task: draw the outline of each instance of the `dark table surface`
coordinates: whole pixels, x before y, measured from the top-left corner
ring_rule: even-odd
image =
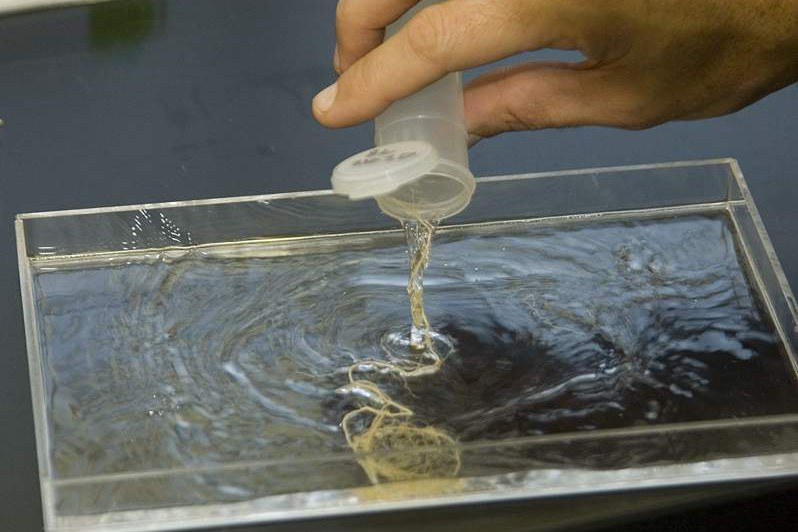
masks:
[[[334,132],[317,126],[310,115],[310,101],[315,92],[332,81],[334,0],[174,0],[170,1],[134,1],[0,17],[0,221],[0,346],[0,529],[17,532],[41,529],[37,471],[12,220],[15,213],[328,188],[330,168],[345,156],[371,145],[370,125]],[[588,128],[515,134],[484,142],[472,151],[472,167],[478,176],[735,156],[740,161],[789,280],[798,286],[798,245],[793,234],[798,221],[798,86],[792,86],[735,115],[702,122],[674,123],[643,132]],[[789,515],[797,492],[781,487],[777,493],[626,526],[625,530],[708,530],[743,523],[739,530],[776,529],[772,517]],[[523,530],[524,510],[515,507],[502,530]]]

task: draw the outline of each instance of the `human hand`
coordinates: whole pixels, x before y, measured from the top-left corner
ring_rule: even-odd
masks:
[[[798,0],[449,0],[422,10],[392,37],[383,43],[384,28],[397,20],[419,0],[339,0],[337,16],[337,44],[334,62],[340,77],[336,83],[315,97],[312,108],[317,121],[328,127],[348,127],[376,117],[393,102],[414,93],[448,73],[491,63],[523,52],[549,48],[581,51],[586,60],[574,64],[528,63],[487,73],[465,88],[465,110],[468,133],[486,138],[505,131],[588,125],[601,125],[640,130],[669,121],[708,118],[732,112],[798,80]]]

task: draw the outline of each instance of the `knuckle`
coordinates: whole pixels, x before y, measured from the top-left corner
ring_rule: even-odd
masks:
[[[433,5],[419,12],[405,27],[407,44],[413,54],[424,61],[437,65],[445,55],[449,24],[448,25],[447,9],[442,5]]]
[[[541,127],[542,121],[539,116],[537,120],[534,117],[534,113],[527,109],[518,108],[514,106],[508,106],[504,111],[500,121],[505,131],[514,131],[533,130]]]
[[[556,105],[545,101],[539,101],[535,102],[528,102],[522,106],[510,106],[507,110],[507,118],[505,122],[508,129],[519,130],[536,130],[546,128],[558,128],[563,127],[567,124],[563,117],[558,115]]]
[[[623,121],[622,126],[625,129],[636,131],[640,131],[652,128],[660,125],[668,121],[669,119],[658,113],[647,112],[630,115]]]
[[[500,114],[500,122],[504,130],[510,131],[517,130],[532,130],[551,125],[555,125],[551,112],[551,108],[542,99],[533,97],[526,91],[524,86],[511,83],[503,79],[496,87],[499,100],[505,102]]]
[[[354,18],[355,16],[357,0],[339,0],[336,9],[336,20],[338,24],[345,24]]]
[[[369,94],[370,82],[374,77],[373,69],[366,61],[361,63],[350,69],[339,79],[339,85],[346,88],[349,94]]]
[[[370,61],[360,61],[354,66],[346,71],[339,79],[339,98],[346,100],[356,97],[362,106],[367,104],[386,105],[390,102],[386,95],[379,92],[376,88],[385,75],[385,71],[378,62]]]
[[[564,98],[562,92],[564,87],[579,81],[568,77],[563,80],[562,73],[555,71],[549,72],[537,72],[523,82],[519,83],[513,81],[512,77],[508,77],[498,84],[499,97],[506,103],[504,118],[505,128],[513,130],[535,130],[547,128],[560,128],[569,126],[574,119],[566,104],[569,98]]]
[[[664,121],[658,119],[652,115],[634,113],[623,116],[616,125],[621,128],[633,131],[640,131],[652,128],[658,125]]]
[[[667,121],[666,111],[663,107],[663,101],[652,91],[641,89],[637,89],[626,95],[623,99],[619,116],[619,126],[625,129],[636,131],[648,129],[655,127]]]
[[[627,120],[623,123],[622,128],[631,131],[642,131],[653,127],[657,124],[652,121],[645,120],[636,118]]]

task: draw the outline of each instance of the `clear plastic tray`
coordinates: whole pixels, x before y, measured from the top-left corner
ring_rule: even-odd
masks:
[[[678,423],[654,423],[549,433],[515,438],[465,441],[459,446],[464,467],[459,477],[372,486],[364,476],[336,473],[358,471],[355,455],[341,451],[278,459],[197,458],[191,466],[120,470],[72,469],[68,474],[58,468],[58,458],[63,452],[86,453],[86,463],[92,465],[92,449],[67,449],[61,435],[66,418],[72,431],[86,430],[79,414],[66,412],[55,391],[63,370],[48,347],[53,341],[40,305],[36,276],[53,271],[116,266],[144,261],[172,264],[197,251],[233,256],[285,257],[296,253],[366,251],[379,239],[399,234],[394,221],[382,215],[372,201],[351,203],[326,191],[18,215],[16,228],[45,525],[49,531],[169,530],[205,526],[269,522],[394,510],[608,492],[782,477],[798,474],[798,404],[774,415],[736,415]],[[449,239],[509,226],[564,227],[706,215],[725,217],[733,229],[738,258],[779,340],[785,380],[795,383],[798,328],[796,304],[736,162],[731,159],[485,178],[480,179],[472,205],[443,228]],[[234,485],[244,481],[258,485],[257,496],[216,497],[212,491],[200,498],[179,488],[184,480],[201,478],[204,485]],[[655,460],[625,460],[634,449],[659,448]],[[565,465],[551,456],[580,456],[582,462]],[[126,350],[126,345],[110,345],[107,349]],[[60,432],[53,431],[54,419],[59,419]],[[140,495],[159,492],[155,499]]]

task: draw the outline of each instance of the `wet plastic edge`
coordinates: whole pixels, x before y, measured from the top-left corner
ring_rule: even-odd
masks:
[[[169,510],[181,509],[197,513],[196,517],[188,517],[170,522],[162,521],[138,522],[99,524],[95,526],[66,526],[58,528],[56,532],[167,532],[193,529],[197,527],[236,526],[252,524],[266,524],[284,521],[298,521],[315,518],[371,515],[393,511],[425,509],[465,505],[541,499],[559,496],[597,494],[636,490],[713,484],[749,480],[761,480],[797,476],[797,467],[786,471],[782,465],[777,468],[764,468],[753,474],[741,476],[733,471],[720,471],[703,475],[675,476],[669,479],[654,478],[643,480],[622,479],[616,482],[607,482],[586,486],[562,486],[537,489],[532,486],[504,492],[483,492],[380,503],[357,506],[341,506],[329,508],[299,509],[255,512],[249,515],[208,517],[200,515],[199,508],[190,506],[174,507]],[[775,455],[777,463],[779,457],[798,458],[798,453]],[[730,458],[727,462],[735,462],[740,460]],[[157,515],[158,509],[151,511]]]
[[[182,207],[216,205],[243,202],[266,202],[284,199],[293,199],[334,195],[333,190],[318,190],[312,191],[294,192],[209,199],[148,203],[135,205],[99,207],[95,208],[23,213],[18,214],[16,218],[23,219],[99,214],[151,209],[164,209]],[[477,184],[522,179],[532,179],[634,171],[730,164],[734,160],[729,158],[636,165],[619,166],[588,169],[492,176],[476,178]]]
[[[48,449],[50,442],[46,417],[46,406],[44,402],[44,385],[41,364],[42,360],[38,336],[38,325],[34,305],[33,284],[27,258],[27,249],[24,231],[24,222],[17,218],[15,225],[19,273],[27,349],[28,369],[30,383],[36,444],[42,507],[45,530],[54,530],[55,524],[54,494],[50,480],[52,471]]]
[[[757,207],[737,160],[731,158],[729,165],[733,177],[738,187],[752,221],[756,234],[767,257],[769,265],[779,285],[778,288],[785,301],[784,301],[791,318],[792,324],[784,324],[779,319],[774,307],[772,299],[765,287],[765,283],[758,271],[754,268],[748,244],[740,231],[738,230],[745,255],[756,282],[759,293],[763,297],[786,350],[794,371],[798,376],[798,358],[796,354],[797,347],[793,343],[784,328],[788,326],[798,327],[798,310],[795,297]],[[734,215],[730,212],[733,223],[737,226],[737,221]]]

